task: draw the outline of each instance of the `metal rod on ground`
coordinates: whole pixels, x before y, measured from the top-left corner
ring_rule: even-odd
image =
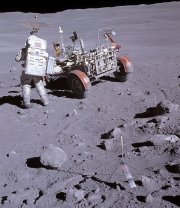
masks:
[[[136,188],[136,185],[132,176],[127,165],[124,163],[124,149],[123,138],[121,134],[121,141],[122,155],[122,161],[123,163],[122,168],[127,180],[128,180],[128,182],[131,188]]]
[[[124,165],[124,150],[123,146],[124,146],[123,142],[123,138],[121,134],[121,143],[122,155],[122,161]]]

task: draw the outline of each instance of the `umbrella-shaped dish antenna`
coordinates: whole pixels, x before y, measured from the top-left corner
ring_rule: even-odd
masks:
[[[26,27],[31,29],[30,35],[31,33],[31,35],[33,34],[37,34],[40,29],[42,28],[46,28],[49,24],[45,23],[46,22],[41,22],[37,21],[38,17],[37,15],[34,16],[35,20],[33,21],[25,21],[21,23],[22,25]]]

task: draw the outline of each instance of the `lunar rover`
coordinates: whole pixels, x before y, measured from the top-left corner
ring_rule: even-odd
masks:
[[[74,31],[71,37],[72,44],[66,46],[63,41],[63,30],[59,26],[60,40],[61,41],[53,43],[54,53],[52,56],[48,56],[45,74],[47,86],[51,83],[60,78],[65,78],[67,82],[69,88],[73,93],[75,97],[80,98],[85,98],[93,82],[102,77],[112,75],[117,81],[122,82],[127,81],[129,74],[133,72],[133,66],[130,60],[127,56],[120,56],[119,53],[121,46],[114,41],[112,37],[116,34],[114,31],[106,28],[98,29],[98,43],[97,47],[89,51],[88,52],[85,48],[83,39]],[[33,31],[36,32],[44,25],[39,23],[40,26],[35,26],[31,23],[29,27],[33,27]],[[103,41],[102,41],[101,37],[103,37]]]

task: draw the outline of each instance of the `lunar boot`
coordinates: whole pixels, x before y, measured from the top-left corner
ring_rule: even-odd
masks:
[[[30,102],[31,86],[29,85],[23,85],[22,88],[23,100],[23,104],[24,108],[31,108],[32,106],[32,104]]]
[[[46,92],[46,89],[45,89],[43,81],[42,80],[40,81],[37,83],[36,82],[36,87],[39,94],[42,102],[44,106],[48,105],[49,104]]]

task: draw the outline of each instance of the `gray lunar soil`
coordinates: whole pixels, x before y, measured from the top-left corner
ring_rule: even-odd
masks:
[[[34,105],[32,109],[22,109],[21,104],[22,99],[20,81],[21,69],[20,64],[14,60],[18,50],[23,47],[26,39],[29,35],[29,30],[19,24],[25,20],[31,20],[34,14],[17,12],[5,13],[0,13],[0,150],[0,207],[5,208],[116,208],[124,207],[146,208],[169,208],[180,207],[180,70],[180,1],[160,4],[77,10],[69,10],[57,13],[47,14],[39,14],[39,19],[49,23],[49,27],[42,29],[38,35],[48,41],[48,53],[52,53],[53,47],[52,43],[59,40],[58,26],[62,26],[64,33],[64,41],[68,42],[71,34],[75,30],[81,35],[88,50],[95,47],[97,43],[97,29],[103,27],[112,27],[117,33],[114,39],[121,44],[120,55],[126,55],[131,59],[134,69],[127,82],[119,83],[110,78],[106,77],[92,85],[87,98],[83,99],[73,98],[70,91],[63,89],[63,81],[56,84],[56,89],[47,89],[49,105],[44,108],[41,104],[40,99],[35,89],[32,89],[31,100]]]

